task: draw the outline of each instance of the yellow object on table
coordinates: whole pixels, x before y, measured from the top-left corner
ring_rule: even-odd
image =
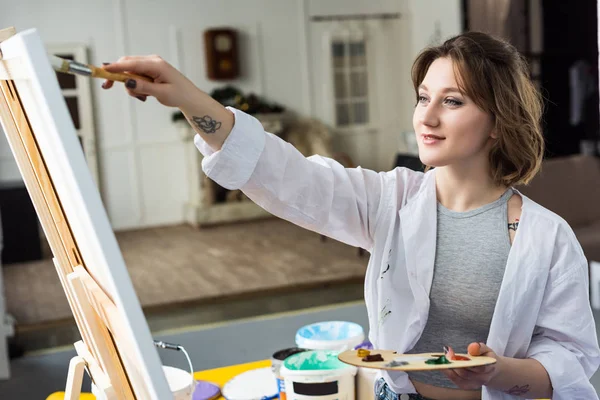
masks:
[[[46,398],[46,400],[64,400],[64,398],[65,392],[55,392]],[[89,393],[81,393],[79,399],[80,400],[96,400],[96,398],[93,394]]]
[[[262,360],[259,361],[235,365],[201,371],[195,372],[194,375],[195,380],[200,381],[207,381],[217,385],[221,388],[231,379],[240,374],[247,371],[271,366],[271,360]],[[55,392],[45,399],[47,400],[64,400],[64,392]],[[82,393],[79,398],[79,400],[96,400],[95,396],[89,393]],[[217,400],[224,399],[221,395]]]

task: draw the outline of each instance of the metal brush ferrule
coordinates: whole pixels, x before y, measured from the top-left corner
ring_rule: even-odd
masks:
[[[80,75],[84,75],[91,76],[92,72],[91,68],[88,66],[84,64],[73,61],[69,63],[69,71],[76,74]]]

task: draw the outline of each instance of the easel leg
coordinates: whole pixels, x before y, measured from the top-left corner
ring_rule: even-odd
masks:
[[[115,400],[118,398],[109,378],[102,370],[98,363],[92,356],[87,347],[83,341],[79,341],[74,344],[77,353],[86,363],[90,378],[98,391],[99,399],[106,400]]]
[[[76,356],[71,359],[69,366],[65,392],[65,400],[78,400],[80,395],[83,382],[83,375],[85,367],[85,361],[81,356]]]

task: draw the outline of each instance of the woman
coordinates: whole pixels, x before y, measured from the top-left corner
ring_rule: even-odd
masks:
[[[588,265],[578,241],[565,221],[512,188],[529,181],[540,168],[544,144],[540,129],[541,101],[529,79],[526,65],[513,46],[485,34],[472,32],[456,36],[440,46],[423,50],[413,65],[413,81],[417,100],[413,119],[421,161],[430,168],[425,174],[401,168],[379,173],[360,168],[346,169],[331,159],[315,156],[307,159],[287,143],[265,132],[258,120],[239,111],[222,107],[159,57],[126,57],[104,68],[114,72],[128,71],[153,77],[155,83],[127,81],[128,93],[142,100],[151,95],[164,105],[180,108],[197,132],[196,145],[204,155],[203,169],[208,176],[227,189],[242,189],[253,201],[283,219],[371,252],[364,289],[370,324],[369,337],[377,349],[392,349],[401,353],[440,351],[444,345],[498,359],[493,366],[428,373],[382,372],[375,389],[378,399],[506,399],[511,398],[598,399],[589,379],[600,363],[595,326],[588,298]]]

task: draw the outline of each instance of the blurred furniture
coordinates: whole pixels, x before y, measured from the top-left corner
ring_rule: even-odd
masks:
[[[301,153],[306,157],[314,155],[330,158],[338,162],[346,168],[355,168],[356,166],[354,162],[348,154],[341,152],[334,152],[332,143],[333,135],[329,127],[315,118],[300,118],[291,122],[281,135],[282,138],[291,144]],[[358,255],[361,256],[365,253],[363,248],[358,247]],[[328,238],[324,235],[320,235],[321,241],[325,242]]]
[[[0,315],[0,380],[10,378],[10,370],[9,359],[12,355],[21,352],[14,345],[9,343],[8,339],[14,335],[14,318],[6,312],[6,305],[4,285],[4,278],[2,269],[10,264],[42,259],[42,252],[39,225],[37,215],[23,181],[18,182],[0,182],[0,189]]]
[[[4,266],[14,263],[38,260],[42,259],[42,253],[41,242],[38,218],[29,195],[23,182],[2,182],[0,185],[0,212],[2,216],[2,229],[4,233],[4,240],[2,252],[2,263]]]
[[[234,222],[238,222],[263,218],[271,217],[272,215],[248,199],[239,191],[230,191],[223,188],[209,178],[203,173],[201,165],[203,156],[196,148],[193,143],[196,133],[185,119],[178,119],[177,122],[179,134],[182,141],[186,143],[186,167],[188,174],[189,199],[184,206],[185,221],[195,228]],[[283,121],[272,116],[265,116],[263,124],[270,129],[274,130],[276,135],[282,129]]]
[[[6,379],[10,378],[10,371],[8,347],[7,339],[11,334],[12,328],[6,323],[7,319],[5,315],[6,303],[4,293],[4,289],[2,267],[2,262],[0,257],[0,380]],[[2,254],[3,242],[3,232],[1,222],[0,224],[0,255]]]
[[[582,155],[571,156],[549,159],[544,161],[540,172],[529,185],[517,187],[525,195],[564,218],[574,231],[589,261],[600,261],[600,158]]]
[[[424,166],[420,160],[418,156],[411,154],[406,154],[398,153],[396,156],[394,167],[405,167],[411,169],[415,171],[424,171]]]

